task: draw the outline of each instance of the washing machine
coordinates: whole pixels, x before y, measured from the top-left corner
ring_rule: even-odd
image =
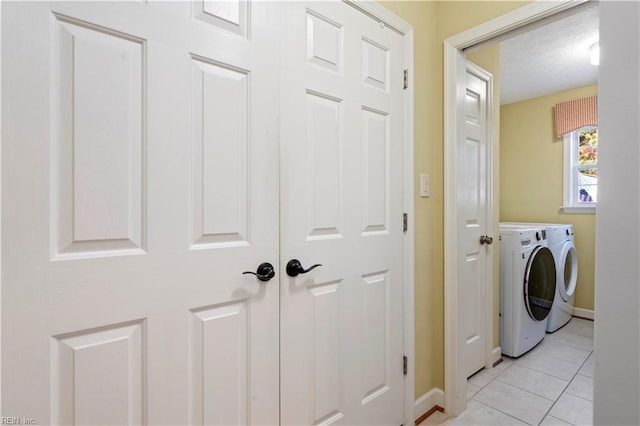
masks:
[[[547,323],[547,332],[551,333],[556,331],[570,321],[572,317],[578,273],[578,262],[574,239],[574,232],[572,224],[534,223],[504,222],[500,226],[532,227],[530,226],[544,226],[547,232],[548,246],[554,257],[557,273],[557,281],[556,294],[552,308]]]
[[[549,314],[553,305],[556,291],[556,270],[553,255],[548,246],[546,227],[521,227],[500,225],[500,232],[500,344],[503,354],[512,357],[519,357],[537,345],[544,338]]]

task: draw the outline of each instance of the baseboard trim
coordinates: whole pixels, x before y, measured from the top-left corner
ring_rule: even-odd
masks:
[[[592,310],[577,308],[574,307],[573,312],[573,316],[585,319],[591,320],[595,320],[595,312]]]
[[[437,411],[444,413],[444,409],[440,406],[436,405],[423,415],[417,419],[415,421],[415,426],[419,425]]]
[[[440,411],[444,412],[444,391],[441,389],[435,387],[416,399],[414,412],[416,423],[423,420],[434,412],[436,411]]]
[[[499,362],[502,358],[501,348],[502,347],[498,346],[492,350],[491,359],[490,361],[491,365],[495,367]]]

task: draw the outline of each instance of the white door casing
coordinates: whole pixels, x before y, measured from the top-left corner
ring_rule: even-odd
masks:
[[[2,254],[2,379],[3,415],[25,413],[40,422],[277,424],[278,420],[278,154],[277,143],[278,83],[277,34],[279,10],[263,3],[179,3],[151,2],[147,4],[54,4],[55,14],[40,4],[2,4],[2,38],[20,41],[3,52],[3,99],[2,132]],[[396,331],[411,355],[413,347],[413,238],[405,235],[397,293],[406,298],[403,327]],[[404,160],[404,203],[412,225],[412,95],[409,89],[402,100]],[[404,35],[403,44],[411,45],[411,28],[372,4],[355,5]],[[373,405],[386,394],[399,395],[395,381],[390,392],[382,387],[370,394],[366,406],[346,418],[372,419],[385,409]],[[276,279],[264,284],[241,271],[253,271],[264,260],[276,266]],[[409,375],[400,386],[406,390],[404,421],[412,420],[413,360],[410,356]],[[378,281],[372,280],[373,292],[372,302],[380,301]],[[396,57],[411,70],[410,53]],[[379,353],[364,366],[379,365]]]
[[[285,19],[289,28],[284,37],[282,94],[281,151],[283,166],[281,180],[281,259],[282,281],[281,358],[282,400],[290,402],[282,406],[282,424],[400,424],[404,423],[403,332],[403,232],[404,92],[403,87],[404,37],[342,2],[290,3]],[[321,264],[318,268],[292,279],[284,274],[287,262],[294,258],[299,259],[305,267]]]
[[[2,357],[3,415],[32,417],[40,424],[193,424],[278,423],[278,322],[279,292],[277,280],[265,284],[243,271],[254,271],[262,261],[278,266],[277,116],[278,74],[270,53],[275,42],[273,10],[260,3],[247,5],[227,3],[228,9],[198,9],[185,2],[172,4],[75,2],[62,4],[34,3],[3,3],[3,99],[2,138],[3,304]]]
[[[493,245],[481,242],[482,235],[492,238],[493,228],[491,207],[492,193],[492,181],[488,174],[491,170],[492,144],[490,128],[491,118],[491,108],[492,78],[491,74],[467,60],[465,68],[465,78],[459,90],[462,95],[463,118],[458,136],[458,202],[459,212],[458,235],[459,261],[458,265],[459,303],[462,332],[460,344],[464,377],[468,377],[485,366],[492,366],[488,356],[491,352],[492,339],[488,339],[487,331],[492,328],[491,317],[491,308],[493,281],[492,267],[493,259]]]
[[[457,202],[458,156],[457,152],[458,126],[460,119],[458,82],[465,79],[464,72],[466,60],[463,54],[463,50],[496,40],[510,32],[582,4],[587,0],[559,0],[552,2],[536,1],[449,38],[444,41],[444,59],[445,99],[444,106],[445,150],[445,230],[445,265],[444,270],[445,284],[445,411],[450,415],[457,416],[466,409],[466,380],[459,342],[464,332],[459,303],[460,293],[458,274],[459,249],[457,240],[459,207]],[[486,334],[492,344],[492,326]],[[487,171],[489,176],[493,175],[493,171]]]

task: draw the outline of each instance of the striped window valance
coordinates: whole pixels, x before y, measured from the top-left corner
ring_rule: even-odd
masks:
[[[556,137],[561,137],[565,134],[586,126],[597,126],[597,95],[560,103],[555,106]]]

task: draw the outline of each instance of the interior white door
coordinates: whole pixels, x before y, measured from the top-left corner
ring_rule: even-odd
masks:
[[[282,312],[281,317],[281,418],[283,424],[403,424],[403,384],[403,142],[404,138],[403,85],[404,41],[402,36],[343,2],[287,2],[286,30],[283,36],[283,68],[281,108],[281,271]],[[283,269],[291,259],[298,259],[305,269],[320,263],[316,269],[294,277],[287,276]]]
[[[459,315],[461,331],[460,336],[462,369],[466,378],[485,366],[487,362],[487,346],[493,343],[488,341],[487,330],[490,314],[487,310],[487,298],[493,297],[492,292],[493,285],[487,273],[493,258],[492,244],[483,237],[492,237],[492,221],[488,213],[490,187],[489,183],[491,143],[489,138],[490,88],[491,75],[467,60],[464,78],[458,80],[460,85],[458,102],[462,113],[458,116],[465,118],[460,124],[457,143],[458,163],[458,251]]]
[[[277,424],[279,420],[279,287],[276,280],[264,282],[242,272],[255,270],[262,261],[278,266],[278,171],[277,128],[278,70],[274,63],[276,39],[273,5],[229,1],[139,2],[2,3],[2,415],[31,417],[39,424]]]

